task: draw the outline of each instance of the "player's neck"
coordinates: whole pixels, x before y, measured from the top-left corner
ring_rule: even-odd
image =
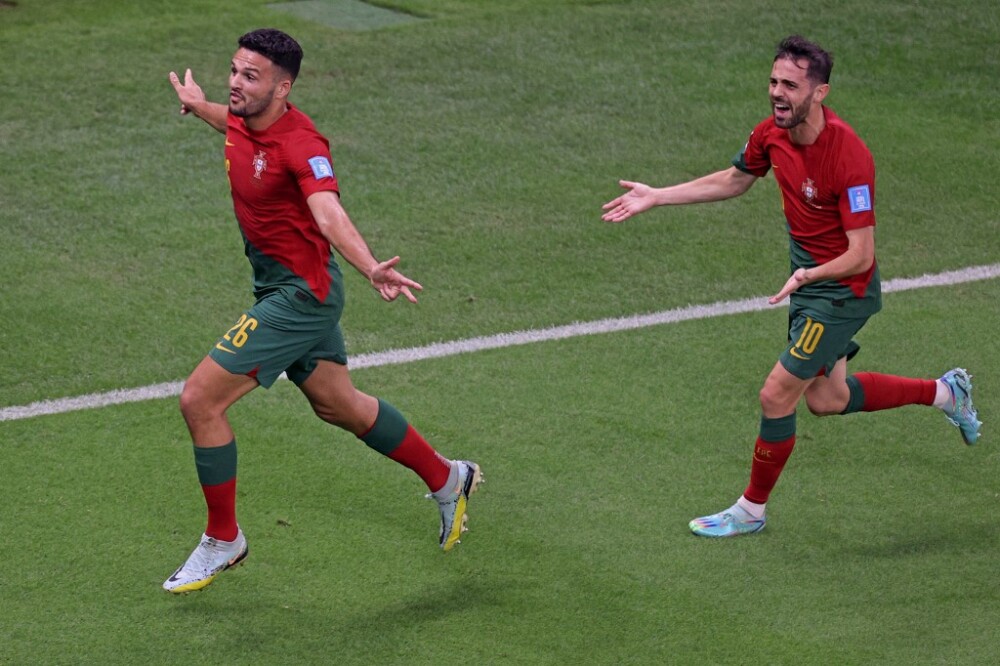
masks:
[[[245,119],[246,128],[256,132],[265,131],[282,117],[288,111],[288,105],[284,100],[280,100],[280,104],[276,99],[276,103],[267,109],[263,113]]]
[[[810,111],[804,121],[789,129],[789,133],[792,143],[799,145],[811,145],[817,141],[826,124],[825,114],[822,105],[817,104]]]

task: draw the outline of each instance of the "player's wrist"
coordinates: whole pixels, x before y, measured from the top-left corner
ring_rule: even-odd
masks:
[[[670,187],[665,187],[661,188],[652,188],[652,206],[655,207],[670,205],[678,203],[672,200]]]

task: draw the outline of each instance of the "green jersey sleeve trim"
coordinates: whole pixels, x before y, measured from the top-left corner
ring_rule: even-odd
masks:
[[[747,166],[745,160],[745,149],[738,152],[731,160],[732,165],[742,172],[756,176]]]

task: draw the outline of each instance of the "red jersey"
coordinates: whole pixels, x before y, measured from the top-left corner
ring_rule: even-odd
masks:
[[[243,119],[229,112],[225,144],[225,164],[230,183],[235,213],[244,240],[246,253],[254,271],[254,291],[259,295],[275,288],[292,287],[308,290],[322,304],[332,297],[331,285],[340,275],[330,244],[321,232],[306,202],[308,196],[321,191],[339,192],[327,141],[305,114],[290,104],[288,110],[273,124],[264,131],[249,130]]]
[[[813,144],[804,146],[792,143],[788,130],[779,128],[771,116],[756,126],[742,152],[732,162],[742,171],[761,178],[772,168],[782,196],[782,206],[791,240],[792,271],[800,267],[808,268],[824,264],[848,250],[847,231],[874,225],[875,169],[871,153],[855,132],[830,109],[823,107],[825,126]],[[880,309],[880,286],[877,266],[874,262],[865,272],[836,281],[823,281],[804,286],[792,296],[800,301],[808,300],[831,301],[846,316],[866,316]]]

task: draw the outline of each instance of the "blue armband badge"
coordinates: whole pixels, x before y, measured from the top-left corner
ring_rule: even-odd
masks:
[[[872,203],[870,190],[867,184],[848,188],[847,193],[849,199],[850,211],[854,213],[864,212],[872,210]]]
[[[331,178],[335,176],[332,166],[327,158],[320,156],[309,158],[308,162],[316,179]]]

